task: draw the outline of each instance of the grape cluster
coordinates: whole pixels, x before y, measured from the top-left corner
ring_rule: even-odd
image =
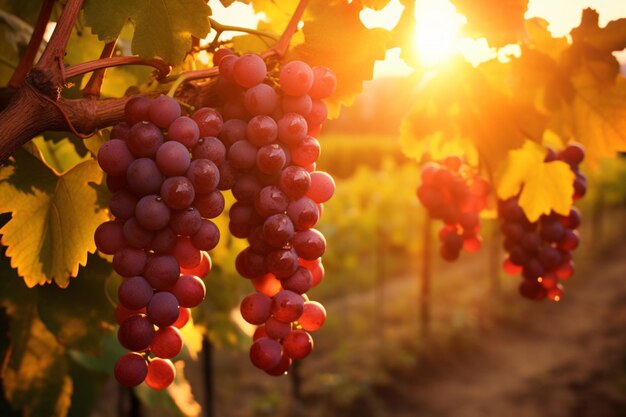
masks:
[[[548,215],[543,215],[535,222],[529,221],[519,204],[517,196],[499,202],[498,213],[501,222],[501,229],[505,237],[504,247],[508,254],[503,263],[503,268],[506,273],[513,275],[522,274],[523,280],[518,289],[523,297],[533,300],[542,300],[547,298],[558,302],[563,296],[563,287],[560,282],[568,279],[574,274],[574,264],[571,253],[579,244],[579,236],[576,230],[581,222],[581,215],[578,209],[572,206],[568,215],[562,215],[552,212]],[[560,160],[567,163],[575,174],[573,200],[575,201],[583,197],[586,191],[586,178],[579,170],[579,164],[584,160],[584,150],[579,144],[570,144],[559,153],[549,150],[545,162]]]
[[[440,254],[445,261],[453,261],[458,258],[462,249],[471,252],[476,252],[481,245],[479,214],[487,205],[487,200],[490,190],[489,183],[480,177],[457,156],[449,156],[440,163],[430,162],[423,166],[421,174],[422,183],[417,190],[418,199],[423,204],[431,218],[443,220],[444,224],[438,235],[441,243]]]
[[[250,352],[251,361],[257,367],[272,375],[284,375],[293,360],[305,358],[313,349],[313,340],[308,332],[318,330],[327,316],[322,305],[308,299],[305,293],[320,282],[324,274],[321,258],[326,248],[325,238],[315,227],[323,211],[323,205],[334,193],[335,185],[331,176],[316,169],[316,162],[320,154],[320,143],[314,138],[327,116],[327,106],[322,100],[332,94],[336,86],[335,75],[326,67],[312,67],[301,61],[293,61],[269,70],[262,58],[254,54],[236,55],[228,49],[219,49],[214,56],[214,63],[219,66],[220,75],[215,83],[224,122],[219,138],[226,149],[226,160],[223,165],[224,187],[231,189],[236,201],[229,210],[229,232],[236,237],[248,240],[249,245],[236,257],[236,268],[240,275],[252,281],[256,291],[243,299],[240,312],[246,321],[258,326]]]
[[[119,304],[115,310],[119,327],[117,336],[121,345],[130,351],[119,358],[114,369],[115,376],[122,385],[135,386],[144,381],[153,389],[164,389],[174,380],[176,370],[170,359],[179,354],[183,346],[180,329],[188,322],[191,308],[201,304],[206,292],[202,278],[211,270],[211,260],[208,251],[215,247],[220,237],[219,230],[211,220],[223,211],[224,199],[218,188],[220,180],[219,167],[224,159],[225,151],[222,144],[214,137],[222,128],[222,119],[214,109],[201,108],[191,117],[183,116],[178,101],[164,95],[154,99],[138,96],[128,101],[125,107],[125,120],[112,129],[110,140],[102,145],[97,157],[100,166],[107,175],[107,185],[112,194],[108,207],[114,219],[101,224],[95,232],[95,243],[100,252],[111,255],[114,270],[124,278],[118,290]]]

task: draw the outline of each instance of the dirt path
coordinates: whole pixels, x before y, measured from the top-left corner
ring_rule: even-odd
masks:
[[[410,416],[447,417],[562,417],[625,417],[626,412],[626,244],[601,259],[596,269],[582,277],[561,303],[528,304],[523,326],[505,327],[489,333],[482,339],[479,347],[461,360],[437,368],[434,374],[418,378],[418,382],[408,380],[401,383],[387,397],[387,415],[398,417]]]

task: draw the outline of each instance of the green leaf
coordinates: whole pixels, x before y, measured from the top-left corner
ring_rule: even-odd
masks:
[[[192,36],[202,39],[208,34],[210,27],[208,17],[211,13],[209,6],[202,0],[137,0],[133,1],[119,0],[91,0],[85,4],[86,22],[100,39],[108,42],[117,38],[128,19],[134,24],[135,30],[132,42],[132,51],[144,58],[160,57],[169,63],[174,65],[182,62],[192,45]]]
[[[39,289],[38,307],[42,320],[48,328],[64,346],[87,352],[97,353],[101,351],[103,337],[114,329],[115,324],[114,311],[113,307],[103,295],[105,281],[112,272],[112,265],[96,255],[91,255],[86,267],[82,268],[78,276],[80,279],[72,281],[68,287],[63,289],[53,286],[45,286]]]
[[[303,32],[305,41],[295,47],[293,53],[289,55],[289,59],[300,59],[308,63],[312,66],[323,65],[331,68],[337,76],[337,91],[327,100],[330,116],[337,116],[341,104],[348,106],[353,103],[355,96],[361,92],[363,81],[372,79],[375,60],[383,60],[391,37],[391,32],[381,28],[367,29],[360,20],[361,6],[355,2],[349,4],[345,2],[332,2],[317,0],[310,3],[311,17],[304,20]]]
[[[39,319],[36,308],[31,304],[20,308],[12,314],[11,335],[12,345],[6,365],[3,370],[2,377],[5,395],[14,407],[23,410],[24,414],[33,417],[61,417],[66,415],[71,403],[72,381],[68,374],[66,359],[64,354],[65,350]]]
[[[542,146],[527,140],[522,148],[510,152],[502,173],[499,177],[497,192],[499,198],[506,199],[515,196],[520,192],[519,203],[529,220],[534,222],[543,214],[549,214],[553,211],[566,216],[569,212],[572,202],[574,174],[566,163],[561,161],[544,162],[546,151]]]
[[[6,253],[11,259],[11,264],[29,287],[54,281],[61,287],[66,287],[69,283],[69,279],[76,276],[80,265],[85,265],[88,253],[96,250],[93,238],[93,234],[98,225],[108,219],[107,213],[99,207],[101,193],[98,191],[104,175],[95,160],[89,160],[81,163],[62,174],[56,172],[36,157],[24,151],[17,151],[9,163],[0,168],[0,213],[12,212],[12,218],[0,231],[2,235],[2,244],[8,247]]]

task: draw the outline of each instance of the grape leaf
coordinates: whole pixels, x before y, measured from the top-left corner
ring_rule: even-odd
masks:
[[[451,0],[456,7],[458,12],[467,17],[467,23],[463,29],[467,36],[477,38],[486,37],[490,46],[499,47],[521,40],[525,34],[524,23],[524,15],[527,9],[528,0]]]
[[[604,28],[599,28],[599,16],[598,12],[590,8],[586,8],[583,12],[580,25],[571,32],[572,38],[574,42],[583,42],[596,49],[602,51],[619,51],[626,48],[626,18],[623,18],[609,22]]]
[[[382,28],[367,29],[360,20],[359,14],[361,7],[355,2],[349,4],[345,2],[330,2],[318,0],[311,3],[310,8],[311,17],[304,20],[303,30],[305,42],[296,46],[289,58],[303,60],[312,66],[321,65],[329,67],[335,72],[337,79],[337,91],[327,100],[330,116],[337,116],[340,105],[348,106],[352,104],[356,95],[362,91],[362,82],[372,78],[374,61],[384,59],[387,46],[391,38],[390,32]]]
[[[87,2],[84,9],[86,21],[100,40],[108,42],[117,38],[128,19],[134,24],[135,30],[131,47],[133,52],[144,58],[160,57],[172,65],[182,62],[187,52],[192,48],[192,36],[202,39],[208,34],[210,27],[208,17],[211,13],[209,6],[202,0],[137,0],[133,1],[119,0],[92,0]]]
[[[601,157],[614,157],[616,152],[626,152],[626,81],[625,77],[619,77],[610,89],[599,88],[585,77],[574,78],[576,95],[569,105],[563,107],[554,117],[554,128],[563,138],[572,138],[585,146],[586,152],[586,160],[596,164]]]
[[[244,4],[250,4],[251,0],[220,0],[220,2],[223,6],[227,8],[228,7],[234,3],[236,2],[240,2]]]
[[[515,196],[520,192],[519,203],[529,220],[534,222],[543,214],[548,214],[553,211],[566,216],[569,212],[572,202],[574,174],[566,163],[561,161],[544,162],[546,151],[542,146],[530,141],[526,141],[522,148],[510,151],[503,170],[499,178],[497,193],[499,198],[506,199]]]
[[[22,409],[25,416],[60,417],[66,415],[71,403],[72,385],[72,380],[67,374],[67,364],[64,354],[65,350],[45,327],[38,317],[36,309],[32,303],[18,308],[10,313],[12,317],[11,336],[12,344],[6,365],[3,369],[2,376],[4,391],[7,398],[15,408]]]
[[[11,264],[29,287],[54,281],[61,287],[66,287],[69,283],[69,278],[77,275],[79,266],[87,262],[87,252],[95,252],[93,234],[97,226],[108,219],[106,211],[100,209],[98,186],[102,181],[103,175],[95,160],[84,161],[62,174],[57,173],[32,154],[19,150],[9,163],[0,168],[0,213],[12,212],[12,218],[0,231],[2,235],[2,244],[8,247],[6,253],[11,259]]]
[[[435,146],[433,153],[439,155],[445,151],[462,151],[478,152],[482,163],[492,171],[496,171],[510,149],[521,146],[525,137],[540,138],[544,127],[542,118],[533,107],[519,100],[516,94],[507,95],[503,90],[492,85],[503,75],[481,68],[477,69],[463,61],[456,61],[448,68],[429,81],[418,96],[414,105],[401,124],[400,133],[400,140],[404,149],[417,159],[421,157],[420,152],[431,151],[430,147]],[[414,143],[424,140],[429,141],[424,146]],[[471,145],[465,145],[461,142],[471,140]]]

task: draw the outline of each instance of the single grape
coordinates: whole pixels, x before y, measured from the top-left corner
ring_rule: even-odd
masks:
[[[99,165],[103,171],[110,175],[117,176],[125,175],[128,168],[135,159],[125,141],[118,139],[111,139],[101,146],[97,157]]]
[[[146,378],[148,371],[148,365],[145,359],[141,354],[134,352],[129,352],[119,357],[114,366],[114,375],[117,381],[122,385],[128,387],[133,387],[142,383]]]
[[[123,230],[123,223],[119,221],[108,221],[99,225],[95,231],[94,236],[94,240],[97,248],[101,253],[112,255],[125,245]]]
[[[286,337],[291,333],[292,329],[291,323],[285,322],[279,320],[274,317],[269,317],[265,324],[265,330],[268,336],[273,339],[278,340],[284,339]]]
[[[303,313],[304,303],[302,296],[294,292],[287,290],[282,290],[272,297],[272,306],[271,310],[272,316],[278,320],[286,323],[290,323],[298,320]]]
[[[289,290],[298,294],[304,294],[312,288],[313,282],[313,276],[311,272],[307,269],[303,267],[299,267],[294,274],[282,280],[282,285],[285,290]]]
[[[176,370],[170,359],[153,358],[148,365],[148,370],[145,382],[151,388],[157,390],[162,390],[168,387],[173,382],[176,375]]]
[[[247,90],[244,95],[243,102],[246,109],[251,115],[259,115],[263,114],[268,115],[273,113],[278,103],[278,96],[275,90],[270,86],[266,84],[259,84],[252,87]]]
[[[220,175],[218,167],[211,161],[207,159],[197,159],[192,161],[186,173],[186,177],[190,180],[194,187],[196,193],[204,194],[215,191],[220,179]]]
[[[152,158],[163,143],[164,139],[160,129],[155,125],[147,121],[143,121],[136,124],[131,127],[129,136],[126,143],[131,152],[137,157],[148,157]]]
[[[276,293],[282,290],[282,286],[281,281],[276,278],[273,274],[269,273],[262,275],[258,276],[251,279],[252,283],[257,291],[269,297],[273,297]]]
[[[265,258],[264,264],[268,272],[270,272],[280,279],[283,279],[288,277],[297,271],[297,255],[293,249],[278,249],[267,254]]]
[[[212,268],[212,261],[210,255],[205,251],[201,251],[201,260],[198,266],[189,269],[181,268],[181,274],[186,274],[195,275],[201,278],[206,276],[210,272]]]
[[[179,303],[175,296],[171,293],[166,291],[162,291],[154,294],[147,306],[147,315],[151,322],[160,328],[170,326],[178,320],[179,312]]]
[[[149,118],[149,110],[152,100],[144,96],[134,96],[125,104],[124,113],[125,119],[129,126],[131,126],[142,121],[147,121]]]
[[[312,68],[313,76],[313,83],[308,93],[314,99],[320,99],[327,98],[335,92],[337,83],[335,74],[328,67],[316,66]]]
[[[294,330],[284,339],[283,345],[284,353],[292,359],[303,359],[309,355],[313,349],[313,340],[309,333],[304,330]]]
[[[149,158],[138,158],[130,164],[126,173],[126,177],[129,189],[137,195],[141,196],[149,194],[157,194],[163,182],[163,177],[154,161]]]
[[[332,177],[327,172],[315,171],[310,174],[311,183],[309,189],[306,193],[306,196],[310,198],[317,203],[322,203],[328,201],[334,193],[335,189],[335,183]]]
[[[326,319],[327,315],[326,311],[323,305],[318,302],[314,301],[305,301],[303,308],[303,312],[298,321],[298,322],[303,329],[309,331],[316,331],[320,329],[323,325]]]
[[[281,103],[282,109],[284,113],[288,113],[292,112],[297,113],[306,117],[312,110],[313,104],[311,97],[307,94],[299,96],[284,96]]]
[[[235,61],[232,72],[233,79],[236,83],[245,88],[250,88],[260,83],[264,80],[267,73],[267,69],[265,63],[261,57],[255,54],[244,54]]]
[[[249,142],[258,147],[275,142],[278,136],[278,125],[272,117],[265,115],[256,115],[248,121],[246,129],[246,136]]]
[[[128,350],[135,351],[142,351],[148,348],[154,337],[155,333],[153,322],[144,314],[138,314],[128,317],[120,326],[117,335],[119,343]]]
[[[255,199],[254,204],[257,213],[263,217],[268,217],[273,214],[282,213],[286,211],[289,201],[288,197],[276,186],[266,186],[261,189]]]
[[[205,194],[196,194],[192,205],[197,208],[203,218],[209,219],[214,218],[218,216],[223,212],[225,205],[225,201],[223,196],[221,192],[217,191],[215,191]]]
[[[221,114],[215,109],[208,107],[202,107],[195,111],[191,117],[196,123],[199,129],[199,134],[201,138],[208,137],[214,137],[219,134],[223,126],[223,119]]]
[[[234,143],[239,141],[246,140],[247,122],[243,120],[237,119],[232,119],[224,122],[223,128],[218,137],[223,143],[227,149]]]
[[[262,337],[253,342],[250,349],[250,359],[253,365],[262,370],[268,370],[274,368],[280,363],[282,355],[282,349],[280,344],[276,341],[267,337]]]
[[[189,308],[198,306],[204,299],[206,294],[206,289],[203,281],[198,276],[183,274],[178,279],[174,285],[168,290],[175,296],[178,301],[180,306]]]
[[[173,230],[169,227],[164,227],[164,228],[154,233],[152,240],[150,244],[150,249],[155,253],[160,255],[165,254],[169,254],[174,248],[176,241],[177,237]]]
[[[226,56],[230,55],[234,55],[234,53],[231,49],[224,47],[217,49],[214,53],[212,58],[212,62],[214,66],[218,66],[222,59]]]
[[[166,178],[160,187],[160,195],[167,206],[173,209],[184,209],[190,206],[195,197],[195,190],[192,182],[186,177],[178,176]]]
[[[305,195],[309,189],[311,184],[311,174],[301,167],[294,164],[283,169],[280,174],[279,181],[279,187],[290,199],[295,200]]]
[[[174,120],[181,116],[181,110],[180,106],[176,100],[167,96],[160,96],[151,101],[149,112],[150,121],[162,129],[167,129]]]
[[[118,325],[120,325],[129,317],[138,314],[144,314],[147,312],[145,307],[138,310],[134,310],[128,309],[121,304],[117,304],[115,311],[115,318]]]
[[[243,299],[240,305],[240,311],[244,320],[251,324],[263,324],[270,318],[272,301],[270,297],[259,292],[255,292],[248,295]]]
[[[293,223],[295,230],[300,231],[307,230],[315,226],[320,218],[320,214],[317,206],[315,202],[307,197],[303,197],[290,202],[287,208],[287,214]]]
[[[131,310],[138,310],[144,307],[146,307],[153,295],[153,290],[149,283],[141,276],[136,276],[125,279],[118,288],[118,298],[121,305]]]
[[[320,126],[328,117],[328,110],[327,106],[323,101],[319,100],[313,100],[312,102],[311,111],[306,115],[305,119],[309,128],[316,126]]]
[[[173,121],[169,126],[168,131],[168,136],[169,140],[173,140],[179,142],[189,149],[192,149],[198,142],[200,135],[199,127],[193,119],[186,116],[180,116]]]
[[[179,329],[184,327],[188,322],[191,316],[191,311],[189,308],[181,307],[179,309],[179,315],[176,321],[171,325],[174,327],[179,328]]]
[[[167,326],[156,331],[154,338],[150,346],[150,349],[155,356],[164,359],[171,359],[181,352],[183,345],[182,335],[179,329],[173,326]]]
[[[232,144],[227,153],[228,160],[233,167],[241,170],[250,169],[255,166],[257,150],[248,140],[241,140]]]
[[[315,162],[316,162],[320,155],[320,144],[313,136],[306,136],[303,141],[291,146],[290,150],[293,163],[302,167],[306,167]]]
[[[123,277],[130,277],[143,274],[142,273],[147,260],[147,256],[144,250],[130,247],[123,247],[114,254],[112,262],[114,270]]]
[[[262,187],[259,180],[256,175],[250,174],[245,174],[241,176],[233,187],[232,191],[233,195],[238,202],[242,204],[253,204]]]
[[[281,88],[287,95],[296,96],[306,94],[313,85],[314,75],[310,66],[304,62],[300,61],[292,61],[282,66],[279,75],[279,80]]]
[[[219,242],[220,236],[220,232],[218,227],[214,223],[209,220],[202,220],[198,229],[196,233],[191,236],[191,242],[195,248],[200,250],[207,251],[211,250],[215,248]]]
[[[178,262],[180,267],[188,269],[194,268],[200,264],[201,258],[202,256],[199,249],[194,246],[189,237],[179,236],[177,239],[175,246],[172,253]]]
[[[154,255],[147,260],[143,275],[152,288],[159,290],[164,290],[175,284],[180,274],[180,268],[176,258],[171,255]]]
[[[223,143],[215,137],[211,136],[204,137],[201,137],[192,151],[192,159],[196,160],[199,159],[208,159],[218,166],[222,165],[226,157],[226,149]]]
[[[127,190],[123,189],[114,193],[109,201],[109,210],[117,219],[121,220],[125,220],[135,215],[135,209],[138,199],[134,194]]]
[[[304,259],[311,260],[321,257],[325,251],[326,247],[326,241],[323,235],[317,229],[310,229],[308,230],[300,231],[296,232],[292,242],[293,247],[296,251],[299,257]]]
[[[157,166],[163,175],[170,177],[184,175],[189,167],[191,160],[188,149],[182,143],[175,141],[169,141],[162,144],[157,151],[155,160]]]
[[[308,128],[307,122],[304,117],[296,113],[286,113],[277,121],[278,131],[278,139],[284,143],[293,146],[297,145],[306,139]]]
[[[178,235],[190,236],[194,234],[199,230],[202,223],[202,218],[198,210],[192,206],[186,209],[175,211],[172,213],[169,225],[173,232]]]
[[[159,195],[153,194],[142,197],[138,202],[135,211],[135,217],[141,226],[147,230],[155,231],[163,228],[169,223],[171,215],[170,210]]]
[[[278,213],[280,214],[275,214],[267,218],[263,224],[263,239],[270,245],[277,248],[281,248],[287,244],[294,237],[295,231],[294,226],[290,218],[286,214]]]

